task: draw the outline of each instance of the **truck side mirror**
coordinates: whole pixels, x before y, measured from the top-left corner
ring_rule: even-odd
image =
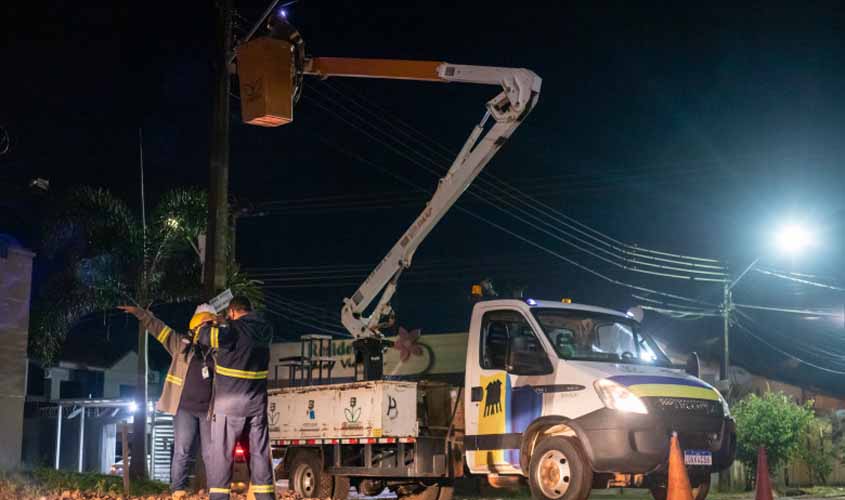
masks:
[[[553,368],[547,354],[534,336],[516,336],[509,338],[506,368],[509,373],[520,375],[541,375],[553,373]]]
[[[700,378],[700,361],[697,352],[692,352],[689,356],[686,363],[685,372],[697,378]]]

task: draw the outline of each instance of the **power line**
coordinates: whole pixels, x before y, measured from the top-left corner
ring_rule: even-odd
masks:
[[[718,264],[718,260],[687,256],[665,252],[655,251],[621,242],[584,224],[552,207],[533,198],[492,173],[488,173],[487,177],[503,186],[496,188],[500,192],[504,193],[515,199],[514,193],[520,196],[519,200],[529,206],[531,205],[524,202],[524,198],[531,200],[541,208],[547,210],[595,235],[591,237],[600,242],[607,244],[603,239],[628,248],[629,251],[637,251],[651,253],[658,255],[688,259],[699,262],[707,262]],[[454,152],[399,119],[393,118],[398,121],[424,139],[415,141],[428,150],[450,162],[455,155]],[[412,135],[405,132],[385,118],[388,112],[375,113],[368,107],[358,103],[356,99],[345,95],[325,81],[320,81],[324,86],[331,89],[339,95],[345,98],[378,120],[387,124],[393,130],[402,132],[407,137],[413,139]],[[436,151],[425,142],[427,141],[439,147],[450,155],[449,157]],[[428,160],[435,164],[438,163],[429,157]],[[424,157],[418,150],[414,152]],[[486,183],[492,187],[493,182]],[[514,194],[506,190],[513,190]],[[378,128],[367,122],[374,128]],[[482,185],[486,182],[482,179]]]
[[[632,265],[623,264],[590,250],[584,248],[528,220],[524,217],[512,213],[475,192],[473,188],[467,190],[474,196],[486,204],[511,216],[523,223],[557,240],[618,268],[633,272],[683,280],[721,283],[726,282],[726,278],[715,278],[700,276],[688,276],[677,274],[679,272],[724,276],[720,273],[694,269],[690,270],[650,263],[618,256],[579,237],[564,233],[558,228],[539,218],[533,214],[499,197],[499,201],[544,224],[551,227],[575,240],[605,253],[610,253],[613,258],[634,264]],[[362,129],[328,107],[323,105],[309,96],[303,96],[309,99],[326,112],[333,114],[343,121],[352,126],[358,128],[360,132],[381,143],[401,156],[434,174],[439,175],[406,154]],[[658,271],[643,269],[637,266],[648,266],[662,270]],[[483,194],[491,195],[484,188],[480,188]]]
[[[769,270],[758,268],[753,269],[761,274],[802,284],[815,287],[828,289],[836,291],[845,291],[845,288],[840,287],[803,278],[792,276],[788,274],[772,270]]]
[[[793,314],[812,316],[841,317],[843,313],[815,310],[799,309],[781,308],[777,307],[756,305],[733,303],[735,307],[750,309]]]
[[[743,323],[737,320],[736,324],[750,336],[775,351],[785,356],[798,362],[822,371],[839,375],[845,375],[845,371],[836,370],[822,366],[812,362],[807,361],[778,347],[762,338],[756,334],[748,327]]]
[[[698,300],[667,292],[660,291],[614,279],[577,262],[528,238],[498,224],[463,207],[456,205],[457,210],[492,226],[543,252],[566,262],[580,269],[615,285],[631,289],[694,303],[710,305]],[[421,192],[428,193],[426,189],[404,177],[356,153],[351,152],[339,146],[328,141],[325,137],[321,137],[322,142],[334,148],[343,154],[362,163],[369,165],[396,179],[396,180]]]

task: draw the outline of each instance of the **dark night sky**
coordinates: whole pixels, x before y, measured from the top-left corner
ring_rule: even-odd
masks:
[[[784,8],[763,4],[693,10],[685,5],[630,8],[626,2],[548,7],[552,2],[509,2],[495,8],[490,2],[420,3],[412,8],[376,2],[323,2],[303,0],[289,11],[313,55],[432,59],[457,63],[528,67],[544,78],[539,106],[482,176],[495,175],[549,205],[617,239],[666,251],[724,259],[735,273],[760,254],[767,266],[842,277],[845,101],[845,50],[841,41],[844,16],[836,3]],[[143,126],[148,194],[153,198],[170,186],[206,186],[209,136],[211,17],[205,2],[129,3],[44,2],[40,12],[6,3],[0,122],[12,136],[12,150],[0,159],[0,193],[5,200],[0,227],[37,249],[40,209],[72,185],[105,185],[138,206],[138,128]],[[238,229],[239,258],[243,267],[375,265],[423,205],[423,197],[357,156],[426,187],[434,187],[435,178],[360,131],[377,129],[406,144],[411,141],[376,117],[404,121],[450,151],[458,149],[496,90],[482,87],[401,82],[308,80],[293,125],[273,130],[240,125],[236,98],[232,98],[231,193],[237,204],[270,214],[242,219]],[[500,288],[523,283],[532,295],[626,308],[634,303],[629,291],[609,285],[462,213],[453,210],[416,254],[422,271],[410,272],[396,300],[404,324],[433,332],[465,329],[469,283],[490,275]],[[717,302],[719,287],[652,279],[614,269],[468,197],[459,204],[566,256],[627,281]],[[736,289],[737,301],[785,306],[841,306],[844,298],[754,275]],[[805,218],[820,227],[822,244],[809,256],[790,263],[768,253],[769,233],[777,223],[791,217]],[[340,286],[275,289],[280,296],[336,311],[360,278],[335,278]],[[678,323],[649,314],[650,326],[700,350],[720,329],[717,319]],[[755,332],[791,353],[795,337],[815,330],[781,315],[754,315],[762,326]],[[739,332],[738,361],[757,369],[769,365],[773,351]],[[307,210],[303,198],[352,195],[364,205],[349,211],[350,198]],[[237,1],[241,34],[266,3]],[[48,197],[32,197],[21,186],[35,176],[51,179]],[[827,352],[845,353],[845,340],[823,335]],[[404,202],[396,209],[372,208],[380,200],[398,199]],[[817,355],[815,363],[844,369],[845,363]],[[358,124],[352,127],[324,110],[326,106]],[[821,373],[804,366],[792,371],[820,377]],[[281,210],[270,202],[285,201],[297,210]]]

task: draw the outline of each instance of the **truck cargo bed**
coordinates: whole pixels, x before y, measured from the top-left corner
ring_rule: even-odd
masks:
[[[394,437],[398,438],[417,437],[419,432],[417,417],[417,383],[398,381],[369,381],[299,387],[271,390],[268,399],[271,440],[334,439],[352,439]]]

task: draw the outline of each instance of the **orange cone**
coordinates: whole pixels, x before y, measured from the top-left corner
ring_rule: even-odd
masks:
[[[773,500],[773,496],[772,492],[768,466],[766,450],[764,446],[760,446],[758,452],[758,456],[756,472],[756,489],[755,500]]]
[[[667,495],[666,500],[693,500],[692,491],[682,453],[677,436],[677,432],[673,432],[671,439],[670,446],[669,464],[667,490]]]

